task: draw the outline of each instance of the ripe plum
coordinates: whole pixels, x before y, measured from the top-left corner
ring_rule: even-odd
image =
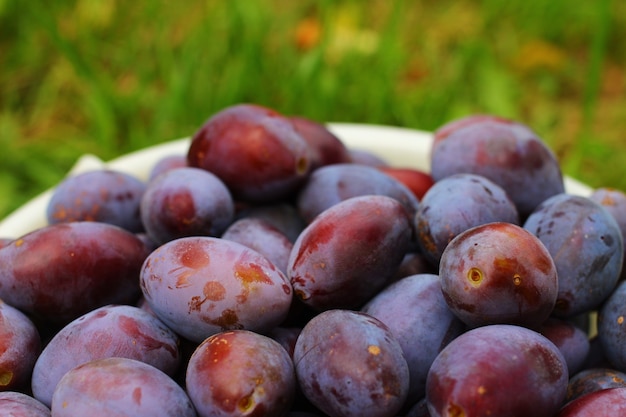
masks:
[[[616,220],[622,233],[622,237],[626,240],[626,193],[617,189],[605,187],[601,187],[593,191],[589,198],[603,206]],[[626,267],[623,267],[620,277],[622,280],[626,279]],[[626,253],[626,243],[625,246],[625,255]]]
[[[23,389],[29,387],[32,370],[41,351],[41,340],[40,333],[31,319],[19,310],[7,304],[0,300],[0,391],[5,391]]]
[[[200,344],[190,358],[186,376],[186,385],[188,394],[200,417],[221,417],[253,415],[260,417],[265,416],[278,417],[285,416],[289,411],[295,397],[296,379],[293,363],[288,353],[279,343],[268,337],[246,330],[235,330],[214,334]]]
[[[7,417],[51,417],[50,409],[34,398],[24,393],[15,391],[5,391],[0,393],[0,415]]]
[[[626,351],[624,347],[626,343],[626,281],[621,281],[603,304],[598,313],[598,336],[604,355],[614,368],[622,372],[626,372]]]
[[[32,377],[32,390],[34,397],[46,405],[50,406],[55,387],[64,374],[76,366],[97,359],[112,357],[124,357],[139,360],[154,366],[171,376],[177,371],[180,361],[178,346],[179,337],[151,314],[137,307],[125,305],[109,305],[94,310],[72,321],[59,331],[44,348],[35,365]]]
[[[43,227],[16,239],[0,251],[0,298],[11,305],[42,320],[64,324],[98,307],[113,303],[133,303],[140,294],[138,280],[139,272],[148,252],[143,242],[134,234],[114,225],[98,222],[85,221],[56,224]]]
[[[618,387],[599,390],[580,397],[564,406],[554,417],[588,417],[611,416],[619,416],[626,415],[626,387]]]
[[[450,308],[459,318],[471,327],[498,323],[522,325],[528,327],[537,328],[549,317],[555,305],[558,288],[557,270],[549,252],[538,238],[520,226],[504,222],[495,222],[474,227],[456,236],[445,249],[441,258],[439,272],[444,297]]]
[[[132,359],[115,357],[91,361],[76,367],[67,372],[59,382],[54,392],[51,409],[53,417],[82,417],[86,416],[99,417],[195,417],[196,413],[188,396],[181,386],[160,370],[146,363]]]
[[[189,166],[205,169],[217,175],[227,186],[237,200],[260,202],[280,200],[287,197],[299,188],[310,172],[312,153],[310,146],[295,129],[289,118],[272,109],[252,104],[238,104],[226,108],[211,116],[205,123],[192,137],[187,156]]]
[[[433,274],[420,274],[404,278],[383,289],[364,306],[361,311],[371,315],[386,324],[402,348],[410,372],[410,384],[408,396],[410,402],[425,396],[425,386],[427,373],[436,356],[450,341],[464,332],[465,326],[449,309],[443,297],[439,277]]]
[[[189,236],[219,236],[230,224],[234,218],[234,201],[226,185],[216,176],[210,172],[197,168],[187,167],[166,171],[147,184],[147,188],[141,200],[141,218],[147,233],[152,239],[161,244],[174,239]]]
[[[566,402],[570,402],[581,396],[600,390],[618,387],[626,387],[626,373],[621,372],[610,368],[589,368],[581,371],[571,376],[568,386]]]
[[[435,359],[428,373],[426,389],[426,397],[430,413],[433,417],[450,416],[476,417],[489,415],[515,417],[553,417],[562,405],[567,390],[568,372],[565,360],[555,345],[539,333],[524,327],[505,324],[493,324],[470,330],[459,336],[448,344]]]
[[[455,174],[440,180],[431,187],[420,202],[415,218],[417,234],[417,240],[422,252],[434,265],[438,265],[442,253],[451,240],[462,232],[473,227],[492,222],[507,222],[519,225],[519,217],[516,207],[502,188],[487,178],[474,174]]]
[[[506,192],[515,204],[522,219],[535,209],[541,202],[554,195],[564,192],[564,185],[562,173],[556,157],[547,145],[526,125],[508,119],[482,115],[474,115],[463,119],[451,121],[444,125],[436,132],[431,152],[431,174],[436,181],[451,175],[461,173],[471,173],[484,176],[501,186]]]
[[[392,279],[410,245],[411,235],[410,221],[402,204],[393,198],[379,195],[366,195],[345,200],[329,208],[316,217],[313,221],[300,235],[293,247],[289,260],[287,274],[298,298],[307,305],[319,311],[334,308],[358,308]]]
[[[167,325],[180,335],[192,341],[200,343],[209,336],[224,330],[246,329],[263,333],[282,323],[289,311],[293,295],[293,290],[286,276],[270,261],[263,255],[239,243],[214,237],[198,236],[177,239],[164,244],[151,253],[146,260],[140,274],[140,285],[147,303],[157,316]]]
[[[366,195],[382,195],[394,198],[403,205],[411,218],[415,213],[419,203],[417,199],[409,189],[398,180],[387,175],[375,168],[363,165],[353,164],[336,164],[323,167],[314,171],[298,195],[297,204],[298,211],[304,220],[309,223],[323,211],[340,202],[349,198]]]
[[[294,353],[294,361],[300,388],[311,403],[328,415],[347,417],[394,417],[406,400],[409,384],[409,371],[400,346],[387,326],[377,319],[365,313],[348,310],[327,310],[312,318],[304,327],[296,342]]]
[[[67,177],[56,186],[49,200],[46,213],[49,224],[63,223],[74,221],[95,221],[113,224],[132,232],[139,232],[143,230],[140,215],[139,205],[146,186],[144,182],[132,175],[120,171],[109,169],[100,169],[81,173]]]
[[[562,193],[552,197],[540,204],[537,208],[525,221],[523,227],[539,238],[549,251],[557,268],[559,289],[554,315],[565,318],[587,312],[598,307],[614,289],[620,275],[624,256],[624,246],[622,234],[616,221],[607,210],[597,203],[586,197]]]

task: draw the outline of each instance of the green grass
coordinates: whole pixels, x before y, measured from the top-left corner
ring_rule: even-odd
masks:
[[[626,47],[620,40],[626,37],[626,3],[607,0],[574,3],[563,0],[499,0],[385,1],[192,0],[184,2],[91,0],[21,1],[0,0],[0,218],[38,193],[59,181],[80,154],[90,152],[106,159],[145,146],[192,134],[211,114],[228,105],[253,101],[289,114],[301,114],[318,120],[389,124],[431,130],[453,118],[476,112],[497,114],[518,119],[534,128],[554,149],[566,173],[595,186],[606,185],[626,190],[626,144],[621,135],[626,129]]]

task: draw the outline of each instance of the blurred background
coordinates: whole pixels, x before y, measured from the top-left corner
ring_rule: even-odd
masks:
[[[567,0],[438,0],[368,0],[243,0],[131,1],[109,0],[0,0],[0,218],[60,180],[82,153],[93,153],[106,160],[135,149],[193,134],[210,115],[228,105],[247,101],[265,105],[287,114],[300,114],[316,120],[386,124],[432,131],[449,120],[473,113],[490,113],[513,118],[529,125],[550,145],[561,162],[565,173],[592,185],[626,189],[626,42],[626,2],[605,0],[574,2]]]

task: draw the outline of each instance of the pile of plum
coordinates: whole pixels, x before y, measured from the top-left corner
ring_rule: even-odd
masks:
[[[109,168],[69,176],[54,189],[47,208],[48,225],[16,238],[5,238],[0,245],[0,414],[15,416],[135,416],[439,417],[507,416],[562,417],[626,415],[626,283],[622,274],[626,225],[626,193],[603,187],[584,197],[566,192],[560,167],[553,153],[530,128],[518,122],[488,115],[474,115],[449,122],[433,133],[430,172],[389,165],[374,154],[350,149],[321,123],[252,104],[238,104],[215,113],[192,135],[185,155],[169,155],[154,165],[147,181]]]

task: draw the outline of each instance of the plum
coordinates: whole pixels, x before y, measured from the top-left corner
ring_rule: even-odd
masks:
[[[234,202],[230,192],[224,183],[215,175],[205,170],[189,167],[185,167],[165,172],[153,180],[149,182],[140,203],[141,213],[141,219],[147,234],[156,242],[161,244],[174,239],[189,236],[219,236],[232,223],[235,213]]]
[[[400,346],[388,327],[379,320],[365,313],[349,310],[335,309],[322,312],[313,318],[306,324],[296,342],[293,359],[296,367],[296,373],[300,388],[311,403],[328,415],[347,417],[394,417],[405,402],[408,394],[409,380],[409,371]]]
[[[564,193],[554,196],[541,203],[524,222],[523,227],[538,237],[551,254],[558,272],[558,295],[554,315],[567,318],[596,309],[610,295],[618,281],[621,272],[624,254],[624,246],[622,234],[616,221],[601,205],[586,197]]]
[[[314,171],[306,183],[299,192],[296,203],[298,211],[305,222],[309,223],[323,211],[340,202],[350,198],[367,195],[382,195],[394,198],[402,204],[412,218],[417,209],[419,202],[415,196],[404,184],[375,168],[367,166],[354,164],[335,164],[319,168]]]
[[[310,172],[312,159],[312,151],[310,146],[296,130],[289,118],[270,108],[252,104],[237,104],[221,110],[210,117],[192,137],[187,156],[188,165],[211,171],[223,181],[237,200],[256,202],[274,201],[286,198],[300,187]]]
[[[596,391],[580,397],[564,406],[554,417],[586,417],[609,416],[620,416],[626,414],[626,387],[616,387]]]
[[[537,328],[550,316],[555,305],[558,289],[558,280],[556,267],[549,252],[538,238],[528,231],[517,225],[504,222],[495,222],[473,227],[457,235],[445,249],[442,255],[439,270],[443,295],[450,309],[464,322],[471,327],[498,323],[522,325],[528,327]]]
[[[626,281],[621,281],[603,304],[598,313],[598,338],[604,355],[614,369],[624,372],[626,372],[626,352],[623,347],[626,342],[626,326],[625,322],[626,314]]]
[[[51,417],[50,409],[34,398],[24,393],[15,391],[4,391],[0,393],[0,415],[8,417]]]
[[[155,317],[151,314],[137,307],[125,305],[109,305],[94,310],[76,319],[65,326],[48,342],[35,364],[32,377],[32,390],[34,397],[46,405],[50,406],[55,387],[64,374],[76,366],[97,359],[112,357],[124,357],[139,360],[154,366],[172,377],[180,365],[179,344],[179,337]]]
[[[148,256],[140,273],[139,281],[145,299],[152,310],[162,321],[180,335],[188,339],[199,343],[211,335],[225,330],[246,329],[263,333],[282,323],[289,311],[293,295],[293,289],[286,276],[269,260],[258,252],[236,242],[214,237],[198,236],[175,239],[159,247]]]
[[[589,336],[571,320],[560,319],[555,317],[550,317],[540,327],[539,332],[555,344],[559,349],[563,355],[568,366],[568,374],[573,375],[582,369],[590,351],[590,347]]]
[[[0,300],[0,391],[5,391],[23,389],[29,386],[33,369],[42,347],[41,335],[32,320],[18,309],[7,304]]]
[[[442,179],[433,185],[421,200],[415,218],[415,224],[418,244],[422,252],[434,265],[438,265],[443,251],[452,239],[462,232],[473,227],[492,222],[507,222],[519,225],[519,215],[517,209],[504,190],[494,182],[482,176],[474,174],[456,174]]]
[[[420,201],[434,183],[434,180],[428,172],[414,168],[390,166],[380,166],[377,168],[384,173],[396,179],[405,185],[415,196]]]
[[[134,302],[140,294],[138,278],[142,265],[148,254],[146,246],[136,235],[117,226],[100,222],[83,221],[63,223],[45,226],[16,239],[0,251],[0,298],[9,304],[44,321],[64,324],[96,308],[109,304],[125,304]]]
[[[411,226],[406,211],[401,203],[390,197],[378,195],[366,195],[345,200],[325,210],[301,233],[294,245],[289,258],[287,273],[297,297],[305,304],[319,311],[334,308],[358,308],[390,281],[409,248],[411,240]]]
[[[99,169],[68,176],[55,187],[46,208],[46,215],[49,224],[63,223],[74,221],[97,221],[112,224],[123,228],[131,232],[139,232],[143,230],[140,214],[140,201],[145,190],[145,183],[133,175],[121,171],[110,169]]]
[[[236,330],[217,333],[204,340],[193,353],[189,361],[186,376],[186,386],[190,398],[200,416],[222,417],[252,415],[256,416],[281,417],[287,414],[295,398],[296,378],[293,363],[289,354],[279,343],[266,336],[246,330]]]
[[[471,173],[484,176],[501,186],[506,192],[515,204],[523,219],[543,201],[552,196],[565,191],[563,176],[557,159],[545,142],[527,125],[513,120],[487,115],[471,115],[466,117],[448,122],[437,130],[431,152],[431,174],[435,181],[454,174],[463,173]]]
[[[562,405],[566,395],[568,379],[568,369],[564,358],[556,346],[546,338],[537,332],[524,327],[506,324],[492,324],[469,330],[452,341],[443,349],[434,361],[428,373],[426,387],[426,398],[430,414],[434,417],[452,416],[475,417],[489,415],[515,417],[553,417]]]
[[[101,417],[196,417],[196,412],[186,392],[170,377],[155,367],[134,359],[114,357],[94,360],[73,368],[62,377],[53,393],[51,409],[52,415],[56,417],[82,417],[86,416]]]
[[[361,311],[371,315],[387,325],[401,346],[409,368],[410,378],[410,383],[408,396],[409,400],[423,397],[425,393],[426,376],[431,365],[438,353],[452,340],[465,331],[465,326],[449,309],[442,295],[440,278],[433,274],[417,274],[402,279],[383,289],[364,306]]]
[[[566,402],[570,402],[584,395],[600,390],[619,387],[626,387],[626,373],[621,372],[610,368],[587,368],[571,376],[568,386]]]

